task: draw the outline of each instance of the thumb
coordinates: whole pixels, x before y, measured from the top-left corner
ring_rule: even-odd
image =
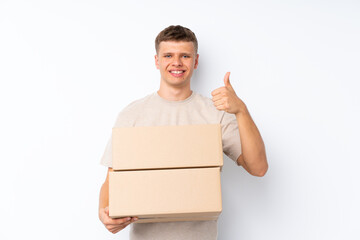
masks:
[[[109,207],[105,207],[105,209],[104,210],[107,215],[109,214]]]
[[[224,79],[224,83],[225,87],[229,87],[232,91],[233,90],[232,86],[231,86],[229,78],[230,74],[230,72],[227,72],[225,75]]]

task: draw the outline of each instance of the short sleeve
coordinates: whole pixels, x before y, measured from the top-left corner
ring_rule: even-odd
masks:
[[[112,151],[111,140],[111,136],[107,143],[105,149],[105,150],[102,156],[100,164],[101,163],[103,165],[111,168],[112,166]]]
[[[242,152],[241,149],[241,145],[239,132],[237,120],[234,114],[229,114],[231,113],[224,112],[224,114],[221,120],[222,136],[223,152],[231,159],[237,164],[237,160],[239,156],[240,156]]]
[[[106,145],[105,150],[101,159],[101,161],[100,163],[105,166],[112,168],[112,133]],[[131,126],[131,123],[130,118],[126,117],[126,114],[124,114],[125,110],[124,110],[119,113],[115,122],[113,126],[114,127]]]
[[[121,111],[118,114],[114,124],[113,127],[129,127],[134,125],[134,119],[136,119],[137,115],[136,116],[136,111],[133,110],[134,103],[136,103],[137,102],[133,102],[126,107]],[[100,164],[104,165],[104,166],[112,168],[112,133],[106,145],[105,150],[103,154],[101,159]]]

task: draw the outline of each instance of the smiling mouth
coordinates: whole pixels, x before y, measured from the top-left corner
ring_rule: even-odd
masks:
[[[183,77],[185,72],[187,71],[185,70],[171,70],[169,71],[172,76],[176,78],[181,78]]]
[[[169,73],[176,74],[181,74],[185,72],[185,70],[172,70],[168,72],[171,72]]]

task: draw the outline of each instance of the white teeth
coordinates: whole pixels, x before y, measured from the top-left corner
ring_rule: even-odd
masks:
[[[185,72],[183,71],[171,71],[171,73],[178,74]]]

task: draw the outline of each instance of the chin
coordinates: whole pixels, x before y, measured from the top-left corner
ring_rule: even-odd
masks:
[[[187,85],[187,82],[185,81],[177,82],[179,81],[172,81],[168,82],[169,85],[177,87],[181,87]]]

